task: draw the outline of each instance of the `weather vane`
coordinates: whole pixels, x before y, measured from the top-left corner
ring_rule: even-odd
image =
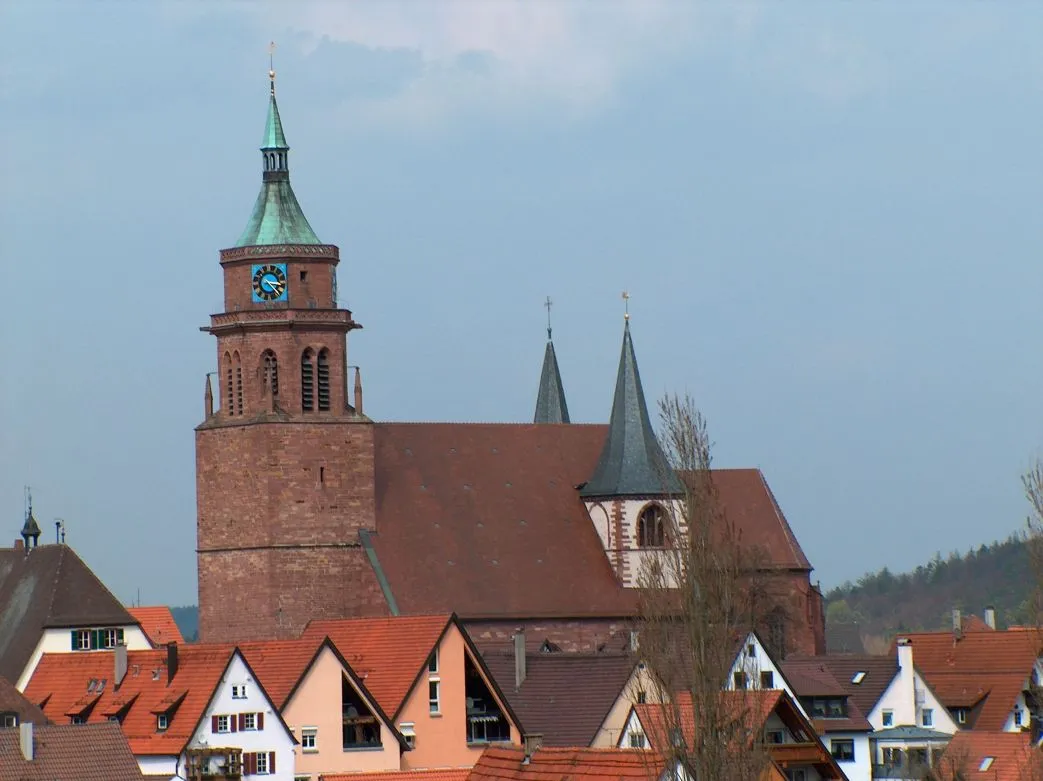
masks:
[[[276,48],[275,42],[271,41],[269,45],[269,60],[270,66],[269,71],[269,75],[271,86],[271,93],[273,97],[275,94],[275,76],[276,76],[274,68],[274,52]]]
[[[629,304],[630,294],[628,291],[624,290],[622,294],[622,298],[624,302],[624,306],[625,310],[624,319],[628,321],[629,319]]]
[[[550,340],[552,331],[551,328],[551,314],[552,302],[551,298],[547,295],[544,305],[547,310],[547,326],[548,340]]]

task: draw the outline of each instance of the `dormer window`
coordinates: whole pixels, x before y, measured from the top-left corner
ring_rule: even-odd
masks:
[[[169,715],[165,714],[157,714],[157,731],[164,731],[168,729],[169,725]]]
[[[646,548],[660,548],[665,547],[665,512],[659,504],[652,504],[642,510],[637,523],[637,542],[639,547]]]

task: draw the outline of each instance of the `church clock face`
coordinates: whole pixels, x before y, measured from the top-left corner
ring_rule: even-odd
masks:
[[[287,301],[287,269],[286,264],[270,263],[271,264],[253,265],[252,270],[252,298],[254,302],[265,303]]]

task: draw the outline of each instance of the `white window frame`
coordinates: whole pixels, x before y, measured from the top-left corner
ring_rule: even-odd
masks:
[[[230,733],[230,716],[226,715],[217,715],[217,733],[221,734]]]
[[[257,728],[257,714],[252,712],[242,713],[242,726],[241,731],[255,731]]]
[[[921,723],[923,727],[933,727],[933,708],[924,708],[921,712]]]
[[[157,714],[157,731],[166,731],[169,727],[169,717],[167,713]]]
[[[629,736],[628,744],[630,749],[641,749],[645,748],[645,737],[643,733],[637,730],[629,731]]]
[[[438,675],[439,671],[439,653],[437,645],[428,660],[428,673],[431,675]]]
[[[410,749],[414,749],[416,745],[415,723],[410,722],[408,723],[403,723],[399,725],[399,731],[405,740],[407,745]]]
[[[1022,709],[1019,707],[1015,707],[1013,712],[1014,718],[1014,725],[1018,727],[1022,727],[1023,720]]]
[[[4,714],[3,718],[4,724],[2,725],[6,728],[18,726],[18,718],[17,714],[10,713]]]
[[[882,710],[882,724],[884,728],[888,727],[893,726],[893,710]]]
[[[256,761],[256,774],[261,775],[265,775],[269,774],[268,763],[268,752],[264,751],[255,753]]]
[[[232,699],[247,699],[247,693],[246,684],[233,684],[231,688],[232,692]]]
[[[77,632],[77,646],[75,650],[82,651],[86,650],[87,651],[91,650],[91,630],[87,629],[79,629]]]
[[[103,649],[110,649],[115,648],[118,644],[118,630],[113,628],[108,628],[103,630],[102,641],[101,645]]]
[[[317,739],[318,727],[301,727],[301,738],[300,742],[302,753],[318,753]],[[311,745],[308,745],[309,737]]]
[[[440,680],[436,677],[431,677],[429,680],[429,713],[433,715],[441,715],[440,702]],[[431,696],[431,687],[434,687],[434,696]]]

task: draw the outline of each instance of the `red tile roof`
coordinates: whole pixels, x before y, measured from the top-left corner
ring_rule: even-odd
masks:
[[[466,619],[517,616],[621,616],[635,613],[636,593],[620,587],[576,487],[592,476],[608,429],[603,425],[418,424],[384,423],[375,426],[376,527],[372,543],[398,606],[403,613],[427,613],[452,610]],[[768,549],[773,568],[811,569],[759,469],[713,471],[722,504],[744,537]]]
[[[276,706],[281,709],[286,703],[287,699],[313,660],[325,637],[316,638],[311,636],[294,640],[253,641],[239,644],[238,648]]]
[[[657,779],[664,769],[664,761],[649,752],[621,749],[567,748],[545,748],[535,751],[526,763],[524,749],[504,748],[487,748],[471,771],[467,781],[582,781],[586,779],[616,779],[620,781]]]
[[[400,771],[359,772],[336,774],[324,774],[319,776],[319,781],[465,781],[470,773],[472,768],[443,768],[422,770]]]
[[[302,640],[314,643],[313,650],[328,636],[382,708],[393,720],[410,692],[434,648],[451,623],[452,615],[443,614],[364,619],[316,620],[310,622],[302,634]]]
[[[94,703],[86,717],[88,723],[102,722],[129,703],[122,727],[135,755],[178,755],[194,733],[224,672],[232,657],[233,649],[227,646],[188,645],[179,648],[177,671],[172,681],[167,683],[166,650],[128,651],[128,672],[119,688],[114,686],[114,653],[106,652],[44,654],[26,688],[25,694],[33,703],[41,704],[47,717],[59,722],[67,722],[69,714],[78,714]],[[156,714],[180,701],[166,731],[157,732]],[[93,692],[87,692],[91,680],[105,682],[99,697],[96,684]]]
[[[526,654],[527,675],[520,688],[515,690],[515,661],[513,653],[485,652],[485,663],[528,732],[542,734],[544,747],[589,746],[595,738],[605,718],[624,690],[635,668],[635,660],[628,655],[616,654],[538,653]]]
[[[1037,629],[1007,629],[999,630],[964,632],[958,641],[950,631],[903,634],[911,642],[914,664],[946,707],[970,707],[986,697],[971,728],[986,731],[1002,731],[1019,694],[1027,681],[1043,644]]]
[[[184,644],[184,640],[169,608],[165,606],[139,606],[126,608],[132,617],[140,623],[142,629],[154,648],[158,648],[170,642]]]
[[[872,670],[864,669],[850,670],[851,662],[847,657],[822,656],[818,657],[790,657],[783,664],[784,675],[798,698],[841,696],[846,699],[847,718],[813,719],[817,733],[849,731],[870,731],[872,727],[859,703],[880,695],[861,696],[863,685],[877,689],[882,693],[891,679],[888,675],[889,667],[884,666],[885,673],[867,685],[867,680]],[[854,684],[852,679],[857,672],[865,673],[860,684]],[[864,668],[868,666],[855,661],[853,667]]]
[[[88,725],[60,725],[34,726],[34,759],[28,763],[20,752],[20,729],[0,729],[0,781],[144,781],[138,765],[119,726],[111,721]]]
[[[987,732],[975,730],[964,730],[957,733],[949,744],[941,760],[939,776],[942,781],[1023,781],[1043,778],[1043,752],[1032,748],[1030,736],[1027,732]],[[985,763],[986,758],[992,758],[990,762]]]

